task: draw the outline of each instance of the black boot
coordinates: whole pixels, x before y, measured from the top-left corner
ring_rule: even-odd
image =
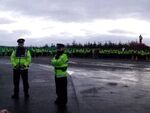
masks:
[[[10,97],[13,99],[19,99],[19,95],[18,94],[14,94]]]
[[[58,99],[57,99],[53,102],[58,105],[60,103]]]
[[[28,99],[30,97],[29,94],[30,93],[25,93],[24,95],[25,99]]]

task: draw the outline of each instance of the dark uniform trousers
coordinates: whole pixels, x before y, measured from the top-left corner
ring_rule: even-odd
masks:
[[[28,69],[23,70],[19,70],[15,69],[13,71],[13,76],[14,90],[14,94],[17,95],[18,95],[19,91],[20,75],[21,77],[23,82],[24,94],[27,95],[28,93],[29,86],[28,81]]]
[[[57,99],[57,101],[61,104],[67,104],[67,77],[56,78],[55,76],[56,89]]]

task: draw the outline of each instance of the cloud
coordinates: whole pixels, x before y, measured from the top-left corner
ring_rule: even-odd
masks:
[[[32,33],[30,31],[24,30],[15,30],[10,34],[14,34],[14,36],[18,37],[16,38],[23,36],[23,37],[27,35],[30,35]]]
[[[23,30],[17,31],[9,32],[5,30],[0,30],[0,43],[1,41],[0,45],[5,45],[9,46],[7,45],[11,46],[15,46],[17,43],[17,39],[21,37],[22,35],[23,37],[23,34],[29,33],[29,31]]]
[[[150,14],[146,12],[150,10],[149,3],[150,5],[150,1],[148,0],[70,0],[31,0],[22,1],[18,0],[2,0],[1,2],[0,9],[3,10],[7,10],[21,13],[22,15],[39,16],[45,17],[56,20],[63,21],[83,21],[91,21],[91,20],[100,18],[105,19],[112,19],[130,17],[144,19],[149,20]]]
[[[122,42],[123,43],[127,43],[133,41],[138,41],[138,35],[133,37],[122,36],[108,35],[90,35],[86,37],[77,36],[75,37],[68,37],[70,36],[66,37],[58,36],[42,37],[39,37],[35,39],[36,38],[29,38],[25,37],[25,46],[45,46],[43,45],[48,44],[49,46],[53,43],[54,44],[59,43],[63,43],[65,44],[70,43],[70,44],[74,41],[78,42],[76,43],[81,43],[83,44],[89,42],[98,42],[96,43],[100,42],[103,43],[111,41],[111,42],[116,43]],[[10,33],[6,31],[0,31],[0,38],[1,36],[0,41],[1,42],[0,45],[18,46],[17,45],[17,39],[20,38],[20,34],[19,31],[15,31],[11,33]],[[150,39],[143,37],[143,42],[148,45],[150,46]],[[23,33],[27,32],[28,34],[28,31],[20,31]]]
[[[74,39],[77,43],[80,43],[93,42],[91,43],[96,42],[96,43],[101,42],[102,43],[109,42],[109,41],[113,43],[121,43],[119,42],[123,43],[127,43],[133,41],[137,41],[138,43],[139,39],[139,38],[138,34],[137,36],[130,37],[126,36],[122,36],[108,35],[96,35],[94,36],[95,35],[87,37],[86,38],[84,37],[85,38],[80,37],[78,37]],[[150,46],[150,39],[143,37],[143,43],[147,44],[146,45]]]
[[[22,0],[24,1],[18,0],[1,0],[0,9],[0,37],[0,41],[2,45],[16,45],[17,38],[22,37],[26,38],[26,45],[43,45],[46,43],[55,43],[59,42],[70,43],[74,40],[78,42],[95,41],[111,41],[116,42],[120,41],[125,42],[132,40],[136,40],[140,33],[148,42],[148,37],[150,37],[149,28],[150,30],[150,13],[146,13],[150,10],[149,6],[150,2],[149,0]]]
[[[136,33],[127,31],[125,31],[118,29],[113,29],[115,30],[111,30],[108,32],[115,34],[131,34],[136,35]]]
[[[15,21],[7,19],[8,18],[0,18],[0,24],[10,24],[15,22]]]
[[[12,45],[13,44],[14,46],[14,37],[8,32],[4,30],[0,30],[0,45]]]

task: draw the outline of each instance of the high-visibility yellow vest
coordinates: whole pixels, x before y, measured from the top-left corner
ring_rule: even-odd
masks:
[[[19,55],[21,56],[16,55],[16,50],[13,51],[11,55],[11,63],[14,69],[18,68],[19,70],[19,68],[22,69],[28,69],[29,66],[31,62],[31,58],[30,51],[26,49],[25,52],[25,54],[23,55]]]
[[[68,64],[68,57],[64,52],[57,60],[55,57],[51,60],[51,64],[54,66],[55,70],[55,76],[58,78],[63,77],[67,77],[68,76],[67,72]]]

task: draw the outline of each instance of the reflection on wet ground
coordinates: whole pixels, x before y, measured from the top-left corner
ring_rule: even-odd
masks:
[[[29,75],[30,93],[30,97],[28,100],[24,99],[24,98],[22,82],[21,80],[20,87],[20,96],[19,100],[15,100],[11,99],[11,96],[13,92],[12,73],[12,68],[8,60],[9,59],[1,59],[0,62],[0,71],[2,75],[0,77],[0,109],[7,109],[11,112],[9,113],[79,113],[78,103],[76,97],[74,88],[70,77],[68,77],[68,101],[69,99],[68,104],[66,108],[61,108],[54,104],[54,100],[56,99],[55,86],[54,79],[54,75],[52,66],[47,65],[37,64],[32,63],[32,64],[29,70]]]
[[[149,62],[125,62],[121,63],[110,61],[112,62],[97,62],[95,67],[91,62],[89,64],[88,61],[83,64],[80,65],[85,65],[85,67],[81,66],[74,68],[70,68],[70,71],[73,71],[72,78],[78,95],[78,99],[81,106],[82,105],[80,108],[82,112],[91,113],[89,112],[96,113],[149,113],[150,111],[150,75],[150,67]]]

